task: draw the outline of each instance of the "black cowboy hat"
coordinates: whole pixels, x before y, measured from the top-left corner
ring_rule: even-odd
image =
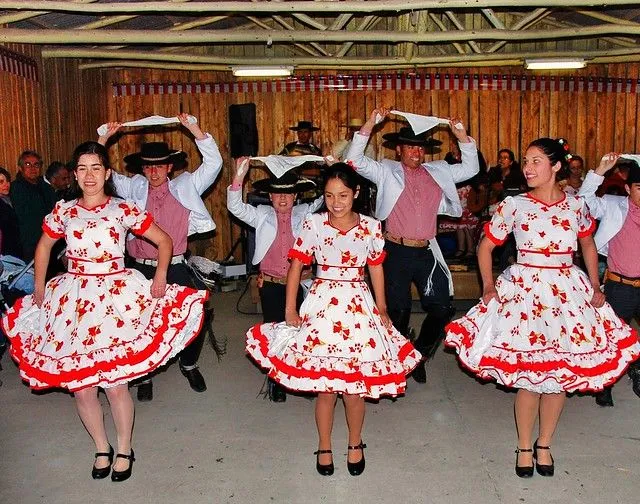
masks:
[[[427,136],[426,132],[415,135],[411,127],[407,126],[401,128],[399,132],[389,133],[383,135],[383,139],[387,141],[383,145],[392,148],[394,148],[399,145],[404,145],[421,146],[425,148],[430,148],[438,146],[442,144],[442,142]]]
[[[257,191],[270,193],[291,194],[306,192],[316,187],[316,183],[308,179],[301,178],[292,171],[285,172],[285,174],[278,178],[273,176],[269,178],[263,179],[253,182],[253,188]]]
[[[295,131],[303,130],[316,131],[320,130],[320,128],[318,127],[313,126],[312,122],[310,121],[298,121],[298,122],[297,126],[290,127],[289,129]]]
[[[184,167],[187,156],[183,151],[169,149],[167,142],[149,142],[142,144],[140,152],[126,156],[124,159],[128,169],[132,171],[141,171],[143,166],[165,164],[172,164],[175,170]]]

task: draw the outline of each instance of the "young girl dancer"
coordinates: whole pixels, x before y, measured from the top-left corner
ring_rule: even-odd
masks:
[[[461,363],[482,378],[493,379],[506,386],[519,389],[514,403],[518,442],[515,472],[520,477],[532,477],[535,467],[540,476],[554,475],[554,462],[550,450],[551,440],[564,405],[566,392],[597,391],[614,382],[640,353],[636,332],[617,317],[605,300],[600,288],[597,266],[597,255],[592,235],[595,225],[583,201],[560,190],[555,181],[567,167],[567,154],[560,142],[542,137],[530,144],[524,158],[524,174],[531,190],[527,193],[504,199],[485,228],[485,236],[479,247],[478,258],[483,284],[483,299],[462,318],[449,324],[445,343],[456,348]],[[506,269],[493,284],[491,250],[504,242],[511,231],[515,235],[518,251],[517,263]],[[572,264],[579,240],[588,274]],[[538,441],[532,442],[535,419],[539,418]]]
[[[328,212],[310,215],[303,224],[302,231],[288,255],[292,261],[287,277],[285,323],[256,325],[247,332],[246,352],[268,371],[271,378],[293,391],[318,392],[315,415],[319,438],[315,469],[322,475],[331,475],[334,471],[331,447],[331,434],[337,395],[342,394],[349,433],[347,466],[351,475],[360,475],[366,467],[361,433],[365,412],[364,397],[377,398],[383,395],[396,396],[404,392],[406,385],[405,377],[420,361],[420,355],[405,338],[392,327],[386,309],[382,263],[385,254],[380,222],[352,211],[352,205],[359,192],[355,170],[343,163],[336,163],[325,170],[324,194]],[[298,314],[296,307],[296,297],[303,265],[311,263],[314,257],[317,263],[316,278]],[[376,303],[364,279],[365,263],[368,267]]]
[[[111,173],[105,148],[94,142],[85,142],[75,150],[73,158],[77,199],[57,203],[52,213],[45,217],[42,236],[35,252],[35,293],[17,301],[2,319],[2,327],[11,341],[10,353],[19,364],[21,377],[34,389],[64,388],[74,392],[78,412],[97,449],[92,475],[95,480],[109,476],[113,462],[112,481],[124,481],[131,475],[134,453],[130,447],[135,409],[126,383],[157,368],[179,352],[197,335],[201,325],[207,292],[174,285],[166,285],[166,274],[172,251],[172,241],[152,220],[150,215],[132,204],[116,198],[110,181]],[[125,237],[129,229],[158,245],[159,263],[155,277],[150,281],[137,271],[124,268]],[[45,285],[44,279],[51,249],[56,241],[64,237],[67,243],[68,273],[55,277]],[[98,387],[103,387],[111,407],[118,438],[116,461],[105,431],[102,407],[98,399]]]

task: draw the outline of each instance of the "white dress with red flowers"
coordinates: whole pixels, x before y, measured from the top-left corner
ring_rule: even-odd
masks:
[[[65,238],[67,245],[68,272],[53,278],[46,285],[42,307],[35,306],[32,296],[22,297],[1,319],[2,328],[11,341],[10,352],[19,365],[21,377],[34,389],[58,387],[73,391],[94,386],[111,387],[126,383],[155,369],[177,354],[199,333],[203,320],[203,305],[209,293],[173,284],[168,286],[164,297],[155,299],[150,296],[151,282],[136,270],[124,268],[125,238],[128,230],[142,235],[152,223],[152,218],[133,204],[117,198],[110,198],[107,203],[93,209],[84,209],[76,200],[57,203],[52,213],[45,217],[42,230],[53,238]]]
[[[462,364],[483,379],[493,379],[508,387],[521,388],[538,393],[551,393],[600,390],[613,383],[640,354],[640,346],[636,332],[616,315],[608,303],[599,309],[592,306],[591,301],[594,291],[586,273],[573,264],[573,255],[577,248],[577,238],[590,235],[595,229],[595,224],[582,200],[568,194],[556,204],[549,205],[525,194],[508,197],[501,203],[485,229],[486,236],[496,244],[502,244],[510,232],[514,233],[518,249],[517,263],[506,269],[497,279],[496,286],[500,301],[480,302],[463,317],[448,324],[445,344],[456,348]]]
[[[419,363],[420,355],[407,340],[393,328],[387,329],[383,325],[369,288],[364,279],[364,269],[367,264],[381,264],[385,254],[380,222],[370,217],[360,215],[358,224],[348,231],[340,231],[331,225],[327,213],[310,215],[304,222],[302,231],[288,255],[310,265],[315,255],[317,266],[316,278],[300,310],[302,324],[300,328],[289,327],[284,323],[257,324],[247,332],[246,350],[257,363],[268,371],[270,377],[291,390],[310,392],[338,392],[375,398],[385,395],[395,396],[404,392],[406,385],[405,376]]]

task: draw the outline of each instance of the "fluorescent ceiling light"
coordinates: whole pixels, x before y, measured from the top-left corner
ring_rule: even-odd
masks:
[[[290,76],[293,71],[293,66],[237,66],[232,68],[233,76],[244,77],[257,77],[280,76]]]
[[[583,68],[587,65],[583,58],[554,58],[552,59],[525,59],[525,68],[531,70],[551,70],[574,69]]]

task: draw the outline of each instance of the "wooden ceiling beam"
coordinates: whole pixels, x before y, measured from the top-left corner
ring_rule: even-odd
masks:
[[[42,15],[47,14],[51,11],[45,10],[37,11],[29,10],[29,11],[12,14],[8,14],[0,16],[0,25],[13,23],[30,19]],[[90,3],[95,2],[98,0],[75,0],[79,3]],[[0,7],[4,7],[1,5],[0,3]]]
[[[414,0],[410,2],[403,0],[373,0],[365,2],[358,0],[346,0],[341,2],[327,1],[315,1],[261,2],[256,12],[273,13],[288,13],[341,12],[360,13],[403,12],[428,9],[446,9],[450,10],[463,9],[496,8],[556,7],[571,8],[585,7],[589,8],[631,5],[637,5],[638,0],[446,0]],[[164,1],[149,1],[92,3],[80,6],[77,2],[46,0],[2,0],[1,5],[3,10],[16,10],[70,12],[81,14],[95,13],[100,14],[118,13],[122,14],[129,13],[141,14],[148,13],[203,13],[207,12],[230,13],[246,13],[247,3],[242,1],[221,1],[211,2],[199,1],[177,4]]]
[[[547,9],[542,8],[535,10],[515,23],[510,29],[513,30],[523,30],[528,27],[532,26],[548,15],[550,11]],[[491,53],[496,51],[502,47],[508,42],[502,41],[496,43],[489,48],[486,52]]]
[[[372,16],[366,16],[356,28],[356,32],[363,32],[373,25],[377,22],[379,18],[375,16],[371,15]],[[345,42],[337,52],[334,56],[339,57],[345,56],[354,44],[353,42]],[[342,33],[349,34],[353,34],[353,31],[346,31]]]
[[[372,57],[285,57],[273,58],[255,57],[219,56],[185,53],[163,53],[131,50],[111,51],[100,49],[78,49],[74,48],[52,49],[46,48],[42,50],[42,58],[53,58],[106,59],[135,60],[143,62],[168,62],[219,65],[224,64],[228,67],[232,65],[244,64],[289,65],[310,67],[345,67],[370,65],[381,65],[387,62],[395,64],[403,63],[407,67],[429,64],[449,64],[457,61],[482,62],[493,65],[495,61],[518,60],[521,64],[525,58],[583,57],[588,60],[594,58],[634,56],[640,53],[640,47],[585,51],[554,51],[520,52],[508,54],[467,54],[463,55],[452,53],[447,55],[417,56],[408,64],[403,56],[378,58]]]
[[[209,30],[170,32],[163,30],[65,30],[53,29],[37,31],[24,29],[4,28],[0,30],[0,42],[40,44],[112,44],[116,43],[137,44],[224,44],[233,43],[262,44],[268,41],[287,43],[329,42],[390,43],[412,42],[419,43],[465,42],[485,40],[511,41],[580,39],[599,36],[616,35],[640,36],[640,26],[627,26],[606,24],[587,27],[578,27],[538,30],[498,30],[494,29],[476,30],[465,30],[429,33],[374,31],[338,31],[298,30],[294,31],[268,30],[263,31]]]
[[[458,30],[462,31],[466,30],[464,26],[457,18],[453,11],[445,11],[445,14],[450,20]],[[467,42],[474,52],[479,54],[483,52],[476,42],[472,41]]]
[[[321,56],[317,52],[303,44],[298,43],[294,43],[293,46],[302,51],[313,56],[317,57]],[[253,23],[262,28],[267,30],[271,30],[272,28],[261,20],[252,16],[244,16]]]
[[[598,11],[578,10],[576,12],[585,16],[587,16],[598,20],[615,24],[634,26],[639,26],[640,24],[634,21],[630,20],[624,19],[606,14]]]
[[[340,14],[336,19],[328,28],[328,29],[333,31],[342,29],[345,25],[346,26],[353,16],[352,14]]]
[[[476,67],[499,66],[522,66],[524,58],[533,57],[556,57],[567,56],[562,52],[543,52],[545,53],[479,54],[416,57],[409,63],[404,57],[378,58],[311,58],[271,59],[265,62],[263,58],[244,59],[230,58],[218,58],[218,62],[206,63],[196,63],[193,57],[183,61],[144,61],[136,59],[106,60],[80,64],[79,69],[83,70],[99,68],[130,67],[192,70],[196,71],[217,70],[229,71],[231,65],[241,64],[250,65],[268,64],[275,65],[293,64],[297,70],[314,69],[366,70],[411,69],[430,67]],[[576,52],[572,56],[589,58],[590,63],[599,64],[633,61],[640,61],[640,49],[619,49],[611,51]],[[114,56],[112,51],[110,57]]]
[[[439,28],[442,32],[446,32],[449,30],[446,26],[438,16],[431,12],[430,11],[429,15],[434,22]],[[462,45],[456,42],[452,42],[452,44],[459,54],[466,54],[466,52]]]

